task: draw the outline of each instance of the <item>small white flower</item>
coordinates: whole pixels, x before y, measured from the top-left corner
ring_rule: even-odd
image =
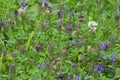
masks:
[[[89,27],[95,27],[99,24],[97,22],[93,21],[89,21],[88,24]]]
[[[90,31],[95,32],[97,28],[95,27],[99,24],[95,21],[89,21],[88,24],[89,29],[90,27]]]
[[[26,12],[27,8],[27,6],[23,8],[21,8],[17,10],[19,14],[24,14]]]

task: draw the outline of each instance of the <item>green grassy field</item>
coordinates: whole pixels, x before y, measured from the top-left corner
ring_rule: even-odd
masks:
[[[120,18],[120,0],[0,0],[0,80],[119,80],[120,78]]]

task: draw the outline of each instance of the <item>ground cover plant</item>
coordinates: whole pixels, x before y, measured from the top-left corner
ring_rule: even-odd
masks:
[[[120,78],[120,18],[120,0],[0,0],[0,80],[119,80]]]

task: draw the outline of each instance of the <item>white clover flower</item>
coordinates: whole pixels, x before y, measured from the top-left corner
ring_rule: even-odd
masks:
[[[89,21],[88,24],[89,29],[90,27],[90,31],[95,32],[97,28],[95,27],[99,24],[95,21]]]
[[[19,14],[24,14],[26,12],[27,8],[27,6],[23,8],[21,8],[17,10]]]
[[[99,24],[95,21],[89,21],[88,24],[89,27],[95,27]]]

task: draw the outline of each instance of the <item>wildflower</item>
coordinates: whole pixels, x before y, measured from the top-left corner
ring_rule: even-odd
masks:
[[[73,79],[75,80],[79,80],[79,77],[77,76]]]
[[[80,22],[84,22],[85,21],[85,17],[83,16],[82,16],[78,19],[80,19]]]
[[[72,40],[72,44],[75,46],[77,44],[75,40]]]
[[[59,28],[63,25],[60,23],[58,23],[57,26]]]
[[[99,63],[94,69],[94,72],[100,71],[101,72],[105,71],[105,66],[104,65]]]
[[[106,50],[108,49],[108,46],[109,42],[107,41],[101,45],[101,49]]]
[[[58,80],[64,79],[63,78],[64,76],[62,72],[61,71],[58,77]]]
[[[83,61],[84,60],[84,56],[80,54],[78,57],[78,61]]]
[[[18,13],[18,11],[16,10],[14,10],[14,15],[17,15]]]
[[[26,2],[23,0],[21,2],[21,6],[26,7]]]
[[[97,28],[95,27],[99,24],[98,23],[94,21],[90,21],[89,23],[88,21],[88,26],[90,29],[90,31],[95,32]]]
[[[114,16],[115,20],[119,20],[120,16],[119,14],[115,14]]]
[[[58,18],[62,18],[62,11],[60,10],[57,11]]]
[[[39,2],[37,3],[39,7],[42,7],[42,2]]]
[[[17,56],[17,53],[16,52],[12,52],[12,56],[15,57]]]
[[[40,42],[34,49],[35,52],[40,51],[42,51],[44,48],[44,43]]]
[[[40,64],[39,64],[37,65],[39,69],[42,65]]]
[[[48,47],[48,50],[50,53],[54,51],[54,44],[52,43],[50,43]]]
[[[27,9],[27,5],[26,7],[18,9],[17,12],[21,15],[25,13]]]
[[[112,61],[116,61],[116,54],[115,54],[111,56],[110,59]]]
[[[73,67],[75,67],[76,65],[73,61],[71,65]]]
[[[44,4],[47,8],[48,6],[49,1],[47,0],[45,0],[44,3]]]
[[[97,22],[93,21],[89,21],[88,23],[88,27],[92,28],[90,27],[95,27],[99,24]]]
[[[69,25],[66,29],[67,32],[70,32],[71,31],[73,26],[71,22],[68,23]]]

